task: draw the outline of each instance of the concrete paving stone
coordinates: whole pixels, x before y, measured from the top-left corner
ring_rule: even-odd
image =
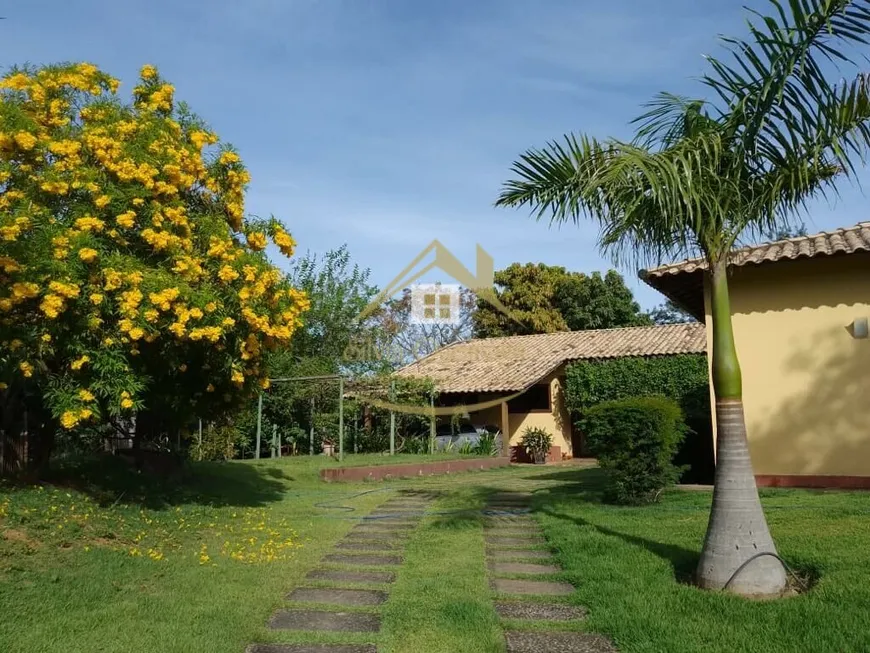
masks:
[[[552,604],[532,603],[513,601],[502,601],[495,604],[496,611],[503,618],[524,620],[555,621],[559,622],[581,620],[585,618],[588,611],[583,607],[564,604]]]
[[[487,544],[501,546],[532,546],[546,543],[545,542],[544,538],[532,536],[513,537],[485,534],[485,541]]]
[[[386,592],[376,590],[333,588],[309,588],[301,587],[295,589],[286,597],[288,601],[329,604],[336,605],[357,607],[362,606],[375,606],[384,603],[387,598]]]
[[[348,533],[343,540],[347,541],[376,541],[399,542],[406,542],[410,533],[394,532],[381,530],[381,531],[358,532],[354,531]]]
[[[380,519],[369,519],[360,523],[353,527],[355,531],[362,531],[376,529],[394,531],[410,531],[417,527],[417,523],[400,522],[392,520]]]
[[[364,523],[370,523],[376,521],[393,523],[398,522],[412,524],[419,524],[422,519],[422,514],[415,514],[407,511],[397,512],[382,512],[378,511],[370,514],[363,519]]]
[[[360,555],[338,554],[329,554],[323,557],[323,562],[349,565],[372,566],[399,566],[402,562],[402,557],[393,555]]]
[[[515,562],[497,562],[495,561],[490,563],[490,568],[492,572],[502,574],[550,574],[559,573],[561,570],[560,566],[544,564]]]
[[[573,593],[575,589],[573,586],[567,583],[535,580],[515,580],[509,579],[495,578],[491,580],[491,586],[496,592],[504,594],[523,595],[548,595],[552,596],[569,595]]]
[[[565,632],[508,632],[506,635],[507,653],[617,653],[617,650],[609,640],[603,636],[589,633]]]
[[[357,645],[335,644],[256,644],[246,648],[246,653],[377,653],[377,646],[370,644]]]
[[[318,580],[353,583],[393,583],[396,577],[395,573],[391,572],[369,571],[354,571],[327,569],[315,569],[307,574],[306,578],[312,580]]]
[[[336,544],[334,548],[338,550],[347,551],[383,551],[388,553],[399,548],[398,543],[373,541],[341,541]]]
[[[523,549],[506,549],[490,548],[485,552],[489,558],[502,560],[505,559],[531,559],[538,560],[555,561],[551,553],[548,551],[536,549],[535,550]]]
[[[351,613],[308,610],[279,610],[272,617],[269,623],[269,628],[277,630],[311,631],[352,632],[377,632],[380,627],[380,617],[374,614],[364,613]]]

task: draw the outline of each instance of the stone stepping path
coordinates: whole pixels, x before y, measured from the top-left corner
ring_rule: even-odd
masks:
[[[492,589],[501,594],[516,595],[557,596],[567,596],[573,594],[575,588],[569,583],[547,581],[531,580],[522,580],[498,578],[494,578],[491,582]]]
[[[306,580],[339,585],[334,587],[297,587],[286,596],[286,600],[301,606],[278,610],[271,618],[268,625],[271,629],[301,632],[322,632],[375,633],[380,630],[380,616],[376,611],[388,599],[388,590],[344,586],[363,583],[389,585],[395,581],[397,573],[370,567],[399,567],[402,563],[402,546],[419,524],[434,495],[420,493],[402,495],[383,504],[353,527],[335,546],[333,551],[322,558],[323,563],[342,567],[314,569],[306,575]],[[376,646],[369,644],[359,645],[308,643],[302,644],[255,644],[247,648],[245,653],[376,653]],[[343,607],[354,611],[342,611]]]
[[[318,580],[342,582],[357,583],[370,583],[389,584],[395,582],[396,574],[392,572],[368,571],[354,571],[327,569],[315,569],[308,573],[306,578],[312,580]]]
[[[488,548],[486,552],[488,557],[492,559],[502,559],[519,560],[524,559],[553,561],[554,559],[550,552],[542,550],[516,549]]]
[[[410,535],[410,532],[404,533],[394,533],[387,531],[371,531],[367,532],[354,532],[348,533],[342,541],[383,541],[387,542],[406,541]]]
[[[274,614],[269,623],[269,628],[303,631],[352,632],[377,632],[380,627],[380,615],[358,612],[339,612],[312,610],[280,610]]]
[[[247,647],[245,653],[377,653],[377,647],[373,645],[343,645],[321,644],[258,644]]]
[[[584,608],[566,604],[546,603],[535,603],[511,601],[502,601],[495,604],[496,610],[500,617],[508,619],[564,622],[585,619],[587,612]]]
[[[358,555],[342,554],[328,554],[323,558],[324,562],[347,565],[364,566],[399,566],[402,562],[401,556],[385,555],[372,555],[362,554]]]
[[[336,544],[335,548],[341,550],[366,551],[373,551],[377,552],[387,550],[394,550],[400,547],[399,543],[389,542],[367,541],[352,541],[341,541]]]
[[[507,653],[617,653],[617,650],[608,639],[600,635],[588,633],[568,632],[507,632],[506,637]]]
[[[542,575],[559,573],[561,568],[553,564],[524,563],[522,562],[491,562],[489,566],[491,571],[498,574],[535,574]]]
[[[387,600],[387,592],[376,590],[352,589],[315,588],[296,588],[287,597],[288,601],[330,604],[355,607],[380,605]]]
[[[525,537],[514,537],[494,535],[487,535],[485,538],[486,543],[491,545],[508,546],[535,546],[544,544],[545,540],[541,537],[535,537],[531,536]]]
[[[530,631],[512,631],[505,633],[507,653],[615,653],[616,649],[607,638],[596,634],[576,632],[538,632],[537,628],[542,622],[566,625],[585,619],[587,610],[583,607],[555,602],[574,593],[575,589],[570,583],[546,579],[548,575],[558,574],[561,570],[552,554],[543,548],[547,544],[539,524],[529,512],[530,496],[517,493],[499,493],[490,497],[485,510],[484,535],[491,589],[497,594],[512,599],[496,601],[495,608],[500,617],[511,621],[514,626],[528,624]],[[542,597],[554,597],[550,603],[539,602]],[[506,510],[517,511],[517,514],[504,514]]]

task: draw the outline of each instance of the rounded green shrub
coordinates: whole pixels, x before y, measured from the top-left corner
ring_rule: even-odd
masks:
[[[590,449],[607,475],[609,482],[609,499],[619,503],[636,504],[656,501],[662,490],[677,481],[682,470],[671,462],[687,430],[681,408],[677,403],[664,397],[651,396],[616,400],[603,402],[589,409],[581,421]]]

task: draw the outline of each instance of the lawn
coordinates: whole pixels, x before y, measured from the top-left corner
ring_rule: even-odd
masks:
[[[457,475],[379,483],[325,484],[317,476],[325,460],[301,458],[195,465],[182,487],[168,490],[165,484],[100,466],[56,478],[54,484],[0,489],[0,650],[7,652],[240,652],[252,641],[311,641],[311,637],[269,632],[264,625],[283,598],[362,515],[405,488],[429,489],[439,495],[430,515],[410,539],[398,578],[382,611],[382,630],[376,635],[322,635],[322,642],[377,642],[380,651],[394,653],[503,652],[502,628],[493,610],[486,573],[480,510],[488,494],[500,489],[533,491],[535,509],[568,579],[578,590],[566,600],[589,607],[590,617],[578,627],[609,635],[623,652],[680,651],[870,651],[867,614],[870,603],[870,519],[870,493],[768,490],[762,496],[780,552],[814,587],[805,595],[773,602],[756,602],[697,590],[685,582],[698,556],[710,501],[709,492],[670,491],[657,506],[624,509],[600,503],[600,471],[567,467],[518,467]],[[384,457],[350,456],[346,464],[370,464]]]

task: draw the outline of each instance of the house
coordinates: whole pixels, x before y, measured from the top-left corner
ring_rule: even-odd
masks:
[[[603,359],[633,356],[659,356],[690,353],[703,353],[707,350],[704,324],[693,323],[675,325],[594,330],[480,339],[453,343],[399,370],[399,376],[427,377],[435,382],[441,404],[465,407],[473,424],[495,425],[505,434],[511,447],[516,447],[526,427],[543,427],[555,436],[550,458],[559,461],[563,455],[578,456],[584,453],[582,435],[574,426],[565,405],[564,390],[566,364],[581,359]]]
[[[750,454],[759,485],[765,486],[824,487],[870,487],[870,342],[867,325],[870,317],[870,221],[848,228],[742,248],[733,253],[729,281],[733,329],[743,375],[743,393]],[[710,295],[702,260],[694,259],[641,272],[642,279],[707,324],[707,346],[711,347]]]

